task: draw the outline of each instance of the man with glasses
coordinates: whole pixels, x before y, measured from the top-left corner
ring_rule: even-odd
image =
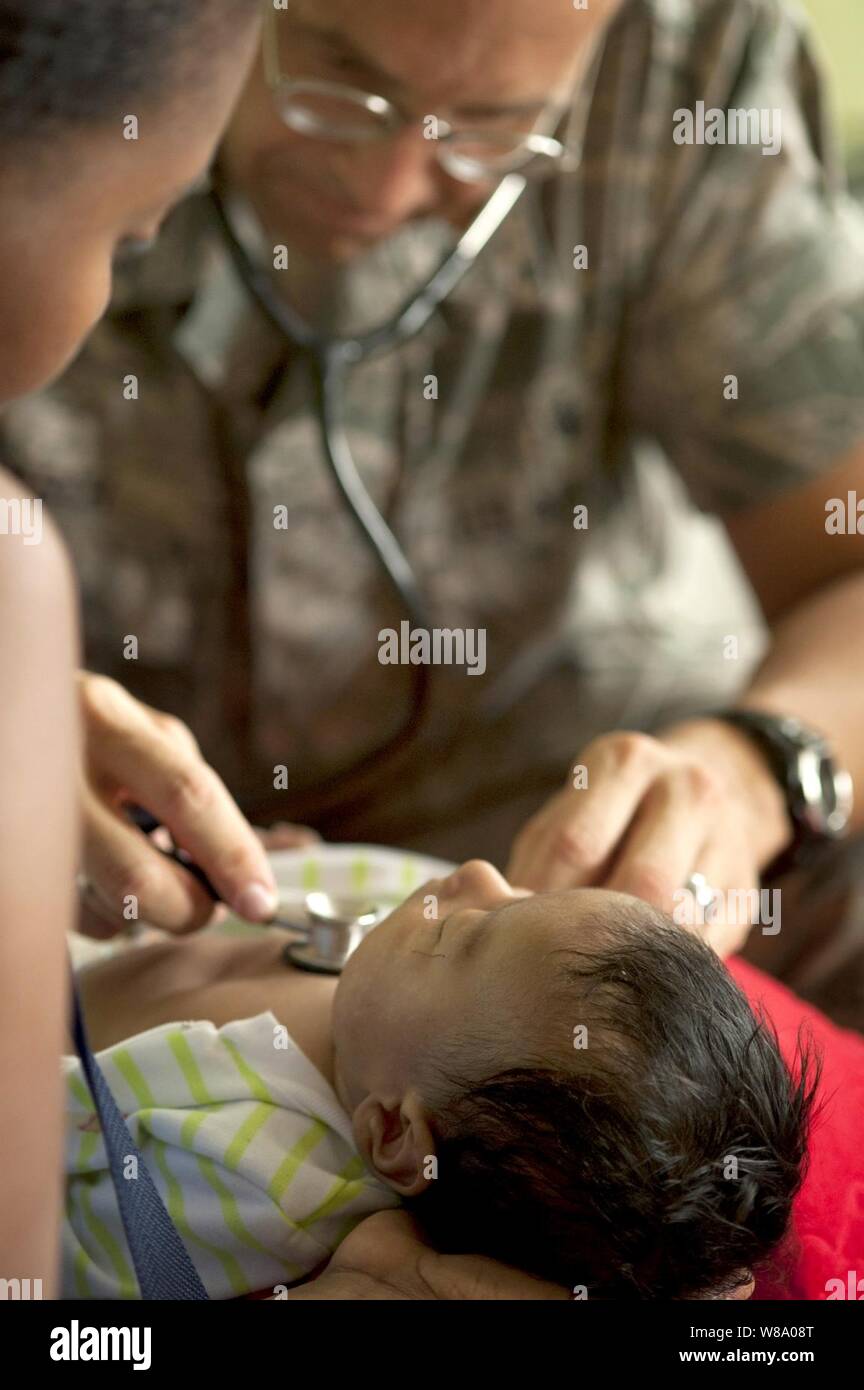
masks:
[[[363,144],[385,140],[414,125],[415,120],[386,97],[365,92],[333,78],[304,75],[313,64],[306,59],[295,28],[279,20],[275,10],[268,8],[265,14],[263,41],[264,72],[286,126],[296,132],[336,143]],[[567,101],[527,103],[527,109],[500,107],[482,112],[489,125],[470,129],[454,126],[432,114],[423,119],[423,135],[440,143],[434,152],[446,174],[464,182],[481,182],[515,171],[530,177],[547,177],[564,167],[572,167],[572,155],[560,141],[536,128],[539,123],[554,128],[567,113]],[[318,42],[326,42],[327,26],[318,31]]]
[[[379,634],[404,618],[321,464],[314,386],[304,358],[250,299],[231,266],[206,194],[188,200],[149,256],[119,272],[113,311],[87,351],[49,395],[23,404],[4,423],[4,449],[58,514],[80,560],[90,665],[188,723],[251,819],[307,821],[329,836],[508,859],[514,882],[539,888],[603,882],[672,907],[672,893],[695,872],[717,891],[748,890],[803,834],[777,761],[781,737],[713,716],[734,703],[800,721],[788,757],[819,729],[837,805],[816,807],[821,827],[854,828],[841,794],[844,767],[864,777],[864,738],[854,696],[863,674],[848,631],[862,598],[860,538],[825,533],[824,501],[849,494],[864,465],[861,224],[839,193],[809,42],[798,18],[774,0],[438,0],[428,7],[399,0],[275,0],[267,6],[262,59],[237,109],[213,174],[245,248],[277,293],[323,333],[346,334],[376,327],[413,293],[506,174],[523,175],[527,190],[468,275],[415,341],[359,364],[348,380],[344,423],[363,482],[408,557],[436,623],[486,633],[487,671],[481,681],[435,667],[420,727],[398,742],[412,709],[412,669],[379,661]],[[782,113],[780,152],[734,140],[730,111]],[[680,113],[717,112],[688,143]],[[747,935],[738,927],[715,941],[725,951]]]

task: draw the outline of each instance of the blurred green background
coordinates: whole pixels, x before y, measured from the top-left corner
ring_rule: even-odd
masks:
[[[799,0],[810,16],[818,36],[823,58],[831,77],[834,108],[845,150],[850,177],[858,192],[864,193],[864,0]]]

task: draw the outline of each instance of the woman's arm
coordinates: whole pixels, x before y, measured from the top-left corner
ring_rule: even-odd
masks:
[[[0,613],[0,1011],[0,1155],[0,1278],[42,1280],[43,1297],[51,1297],[55,1290],[61,1193],[62,1104],[60,1062],[66,1023],[66,931],[72,922],[76,851],[77,791],[77,724],[72,676],[77,646],[73,583],[61,541],[49,524],[27,537],[9,533],[15,504],[27,496],[8,474],[0,476]]]

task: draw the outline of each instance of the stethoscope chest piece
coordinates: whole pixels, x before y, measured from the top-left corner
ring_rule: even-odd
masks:
[[[386,910],[364,899],[350,896],[320,892],[313,892],[306,895],[304,902],[307,921],[306,927],[298,925],[297,930],[305,933],[307,939],[286,945],[283,955],[286,964],[313,973],[338,974],[367,932],[384,917]]]

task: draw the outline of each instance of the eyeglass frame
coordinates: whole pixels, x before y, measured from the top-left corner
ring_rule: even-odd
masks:
[[[430,117],[409,117],[386,97],[364,91],[345,83],[315,78],[286,78],[282,72],[279,59],[278,15],[270,3],[265,8],[262,41],[262,55],[265,78],[273,96],[288,88],[346,97],[376,117],[382,117],[390,123],[381,127],[380,131],[367,134],[331,134],[302,131],[297,132],[313,138],[361,144],[383,140]],[[513,149],[514,157],[524,151],[529,159],[539,157],[542,161],[534,174],[516,162],[508,167],[498,166],[470,176],[447,168],[446,145],[451,144],[453,158],[482,169],[482,161],[461,155],[451,143],[461,139],[490,140],[500,138],[491,131],[458,129],[442,118],[435,116],[435,135],[427,139],[445,148],[436,149],[436,157],[449,174],[467,181],[481,181],[517,172],[528,178],[542,178],[577,167],[579,160],[575,151],[554,137],[534,131],[518,140]],[[556,109],[551,103],[547,109],[550,113]],[[566,104],[561,104],[561,115],[566,109]],[[283,123],[289,125],[281,111]]]

